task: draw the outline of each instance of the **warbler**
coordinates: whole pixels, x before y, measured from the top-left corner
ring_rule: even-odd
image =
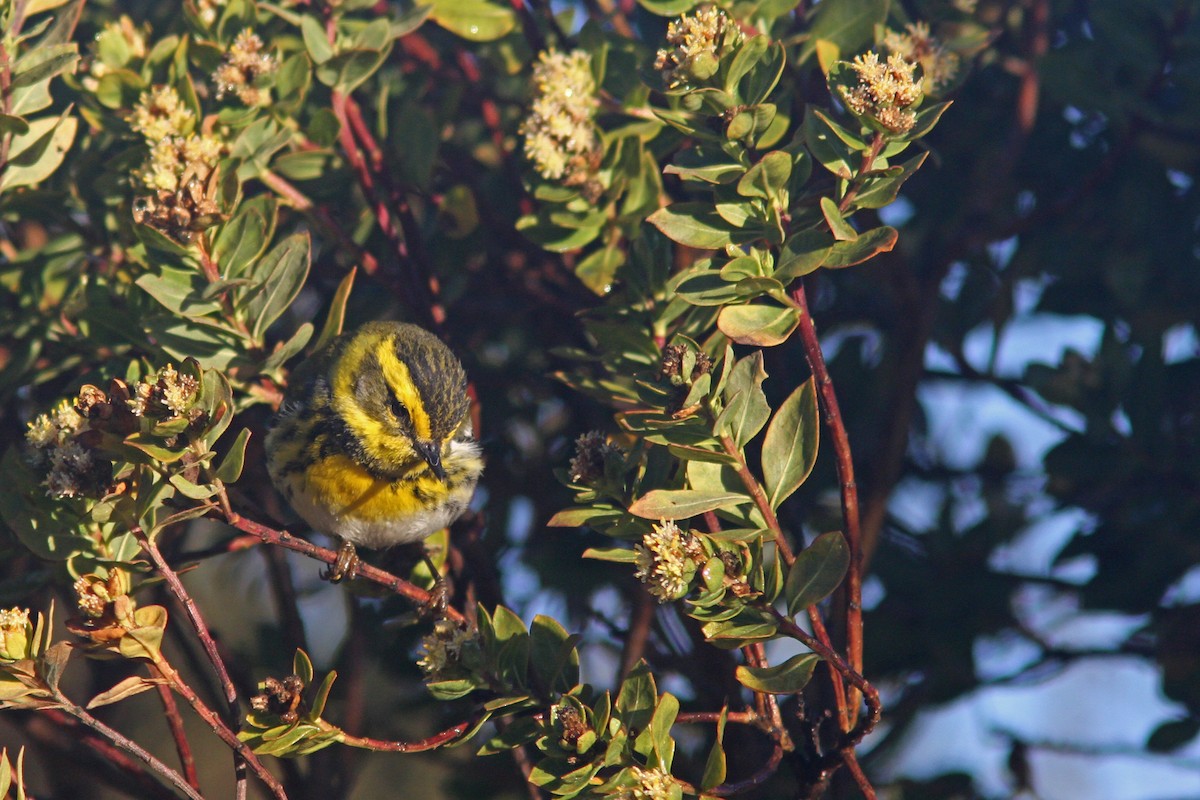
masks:
[[[337,563],[324,575],[334,582],[353,577],[358,566],[355,545],[374,549],[420,541],[457,519],[467,507],[483,468],[479,446],[473,437],[466,376],[460,361],[438,337],[415,325],[392,322],[374,322],[340,336],[293,371],[285,398],[265,442],[271,479],[298,514],[316,530],[338,537],[342,542]]]

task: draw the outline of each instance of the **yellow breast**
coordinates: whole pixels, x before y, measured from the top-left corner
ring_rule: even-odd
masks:
[[[378,479],[346,455],[334,455],[316,461],[299,477],[304,486],[301,492],[312,502],[325,508],[332,517],[343,520],[351,518],[369,522],[380,522],[402,518],[439,504],[445,500],[450,490],[447,485],[429,473],[412,480],[388,481]]]

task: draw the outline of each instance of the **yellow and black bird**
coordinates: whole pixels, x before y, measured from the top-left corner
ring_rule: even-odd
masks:
[[[334,582],[353,575],[358,565],[354,547],[380,548],[420,541],[457,519],[466,509],[483,468],[479,446],[473,437],[466,377],[461,363],[439,338],[416,325],[377,321],[340,336],[293,372],[282,407],[266,440],[269,473],[296,512],[316,530],[338,537],[343,543],[336,566],[326,574]]]

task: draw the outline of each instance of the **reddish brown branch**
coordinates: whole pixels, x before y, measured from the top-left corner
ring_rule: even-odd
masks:
[[[622,681],[643,657],[655,614],[657,603],[647,590],[639,585],[635,591],[630,621],[621,656],[619,677]]]
[[[163,579],[169,590],[185,609],[185,614],[220,682],[227,704],[228,723],[223,721],[205,705],[191,688],[165,660],[160,659],[156,665],[163,675],[223,741],[233,749],[237,777],[236,790],[239,800],[245,796],[247,766],[267,786],[274,796],[287,800],[282,785],[262,764],[250,748],[238,739],[234,730],[239,725],[240,711],[236,689],[205,620],[176,573],[166,561],[156,544],[139,526],[132,526],[131,530]]]
[[[200,787],[193,754],[174,695],[170,687],[161,681],[155,687],[164,709],[164,715],[176,747],[185,779],[199,793]],[[152,676],[162,680],[162,674],[152,663],[148,667]]]
[[[821,400],[824,422],[832,441],[840,487],[844,532],[849,549],[851,561],[846,580],[846,646],[850,668],[857,673],[861,673],[863,660],[862,620],[861,596],[863,555],[859,515],[858,493],[849,440],[841,415],[833,383],[826,366],[814,322],[808,307],[806,295],[802,282],[798,282],[792,292],[792,297],[800,313],[799,331],[809,366],[815,379]],[[850,718],[843,720],[843,730],[847,730],[857,712],[858,699],[852,691],[849,702],[843,707]]]
[[[202,796],[184,780],[182,776],[147,751],[134,741],[100,721],[83,708],[75,704],[56,690],[54,699],[61,704],[61,710],[100,735],[166,780],[180,792],[190,800],[203,800]]]
[[[60,709],[43,709],[23,731],[40,745],[60,751],[92,776],[131,796],[149,800],[178,800],[178,795],[158,780],[142,759],[132,757],[108,739],[87,729],[78,720]]]
[[[233,527],[258,537],[261,542],[282,547],[302,554],[327,564],[333,565],[338,557],[338,552],[321,547],[287,532],[273,529],[233,513],[226,521]],[[365,563],[360,563],[356,576],[377,584],[392,592],[408,599],[418,606],[429,607],[433,599],[430,593],[401,578]],[[444,610],[447,617],[459,623],[466,623],[466,618],[456,609],[449,607]]]
[[[767,524],[768,529],[772,531],[779,555],[786,567],[790,567],[795,560],[795,556],[783,532],[775,512],[771,507],[764,490],[747,465],[741,452],[731,437],[724,435],[720,440],[727,454],[735,459],[735,468],[741,480]]]
[[[344,744],[365,749],[382,752],[415,753],[436,749],[451,743],[469,731],[478,723],[478,719],[469,719],[460,722],[438,733],[424,739],[413,742],[381,740],[368,737],[359,737],[344,733],[340,740]]]

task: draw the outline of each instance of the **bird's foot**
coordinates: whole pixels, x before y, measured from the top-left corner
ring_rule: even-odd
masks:
[[[320,574],[321,578],[335,584],[347,580],[352,581],[356,577],[360,562],[353,544],[346,540],[339,549],[336,561],[327,569]]]

